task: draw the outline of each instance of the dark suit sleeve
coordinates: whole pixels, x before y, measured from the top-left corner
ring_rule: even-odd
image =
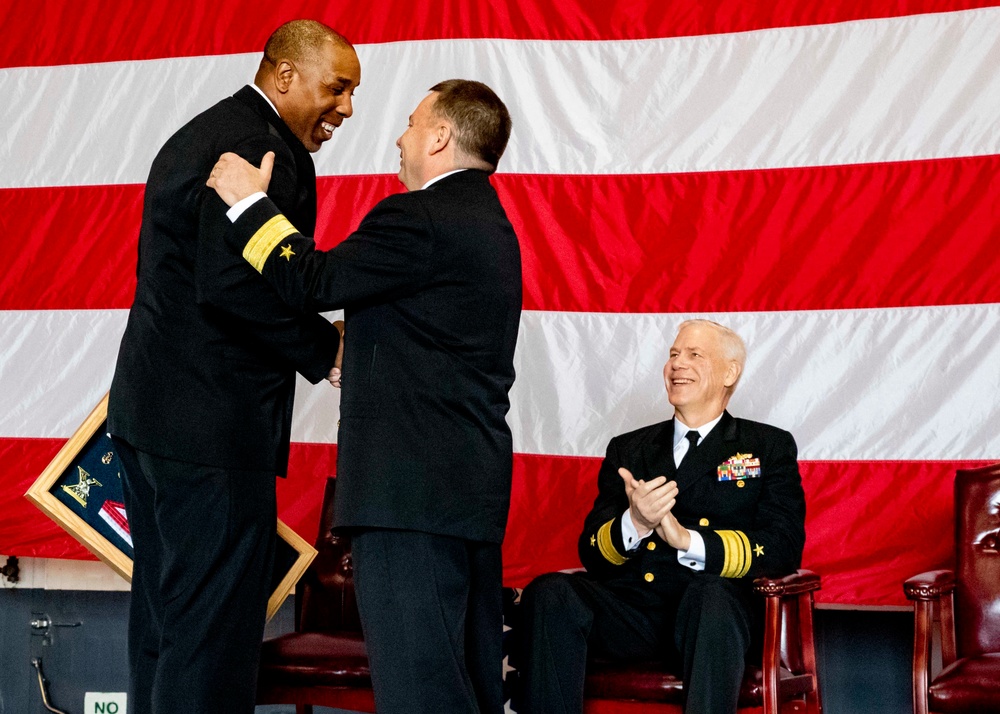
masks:
[[[752,579],[763,576],[778,576],[792,572],[800,566],[805,539],[805,501],[797,461],[797,448],[790,433],[775,429],[774,436],[768,439],[769,447],[761,461],[762,471],[761,491],[755,515],[744,529],[720,530],[696,528],[704,537],[706,549],[706,571],[719,574],[724,577]]]
[[[609,444],[598,475],[598,494],[591,510],[585,519],[583,531],[578,542],[578,550],[581,561],[587,571],[599,577],[610,574],[619,566],[623,565],[629,557],[622,539],[622,518],[629,505],[623,482],[617,470],[623,465],[620,453],[620,440],[616,436]]]
[[[339,334],[329,321],[318,315],[297,311],[284,304],[239,255],[228,248],[227,237],[235,228],[226,215],[227,207],[212,189],[201,187],[204,193],[200,206],[199,242],[196,271],[198,301],[206,310],[216,312],[243,337],[254,342],[258,347],[290,365],[314,384],[324,379],[333,365],[339,344]],[[276,159],[271,184],[277,205],[293,205],[299,189],[292,157],[287,147],[277,137],[256,137],[248,144],[234,148],[236,152],[257,166],[266,151],[275,151]]]
[[[230,237],[232,249],[242,252],[244,258],[261,273],[287,303],[301,310],[328,310],[371,299],[390,299],[413,292],[426,281],[433,240],[429,218],[414,199],[404,194],[385,198],[365,218],[357,230],[344,241],[329,251],[317,251],[312,241],[300,234],[270,199],[262,199],[249,208],[238,220]]]

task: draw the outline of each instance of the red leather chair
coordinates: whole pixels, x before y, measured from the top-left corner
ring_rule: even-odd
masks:
[[[820,588],[820,577],[806,569],[779,579],[759,578],[754,583],[755,590],[765,596],[765,639],[762,667],[748,666],[740,694],[739,707],[741,712],[771,714],[798,712],[820,714],[821,710],[812,621],[813,593]],[[658,663],[618,665],[593,659],[589,664],[585,687],[585,714],[681,714],[684,698],[683,683],[679,676]]]
[[[257,693],[257,704],[296,704],[296,714],[311,714],[314,705],[364,712],[375,712],[370,675],[354,594],[352,566],[349,539],[330,533],[333,516],[335,478],[327,481],[316,544],[318,555],[297,585],[295,602],[296,612],[295,632],[265,641],[262,648]]]
[[[257,704],[294,703],[298,714],[312,714],[313,704],[362,712],[375,712],[370,677],[354,594],[349,540],[330,533],[336,480],[330,478],[327,483],[316,545],[318,555],[299,583],[296,592],[296,631],[265,642],[262,648],[257,697]],[[804,569],[781,579],[758,579],[754,586],[766,599],[763,667],[749,667],[740,700],[742,709],[770,714],[798,712],[821,714],[812,623],[813,593],[821,587],[818,575]],[[620,665],[595,661],[588,665],[586,714],[664,713],[681,711],[684,693],[680,678],[657,663]]]
[[[914,713],[919,714],[977,714],[1000,713],[1000,546],[1000,464],[958,471],[955,482],[956,570],[939,570],[923,573],[904,581],[904,593],[914,602],[915,622],[913,665]],[[931,682],[930,671],[932,631],[936,614],[940,623],[942,670]]]

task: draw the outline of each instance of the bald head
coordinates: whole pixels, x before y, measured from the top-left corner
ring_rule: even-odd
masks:
[[[269,99],[283,121],[310,152],[316,152],[353,113],[352,95],[361,78],[361,68],[355,51],[348,41],[329,27],[313,20],[296,20],[284,24],[275,31],[265,45],[264,54],[255,77],[255,84]]]
[[[262,70],[265,64],[276,65],[282,60],[289,60],[293,62],[301,62],[310,60],[330,42],[336,47],[353,49],[352,45],[341,35],[329,27],[317,21],[304,19],[290,21],[282,25],[273,33],[265,44],[261,66]]]

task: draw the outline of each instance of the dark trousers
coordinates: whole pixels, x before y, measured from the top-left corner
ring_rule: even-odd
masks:
[[[737,702],[754,625],[754,602],[742,584],[713,575],[679,573],[677,589],[654,607],[638,607],[622,599],[614,590],[581,574],[552,573],[536,579],[524,590],[521,600],[522,628],[520,655],[521,679],[524,697],[524,714],[580,714],[583,710],[584,681],[588,654],[614,660],[659,659],[679,664],[685,684],[687,714],[735,714]]]
[[[502,565],[500,545],[412,531],[368,529],[351,534],[355,584],[362,627],[371,668],[376,707],[380,714],[502,714]]]
[[[253,713],[257,672],[273,563],[276,532],[276,505],[273,473],[230,470],[165,459],[136,450],[119,439],[114,439],[124,466],[123,489],[134,553],[128,644],[130,672],[129,710],[131,714],[247,714]]]

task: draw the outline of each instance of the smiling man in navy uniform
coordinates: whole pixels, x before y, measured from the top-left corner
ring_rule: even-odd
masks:
[[[135,554],[129,624],[130,714],[249,714],[254,708],[258,659],[271,583],[276,525],[275,477],[287,469],[296,371],[315,383],[330,375],[341,340],[337,329],[321,316],[289,308],[243,260],[225,249],[223,235],[232,230],[223,202],[202,184],[221,151],[231,150],[258,162],[267,151],[276,156],[272,193],[276,204],[310,232],[317,218],[315,168],[311,156],[353,112],[352,93],[360,81],[360,65],[353,47],[331,28],[311,20],[294,20],[279,27],[266,42],[254,82],[195,117],[168,140],[154,159],[145,189],[135,295],[122,341],[110,394],[107,423],[125,467],[122,483]]]
[[[524,621],[522,674],[528,714],[582,713],[585,664],[589,652],[609,659],[660,658],[681,663],[687,694],[687,714],[729,714],[736,711],[746,654],[759,626],[762,606],[752,591],[753,578],[789,573],[799,566],[805,539],[805,506],[792,435],[779,428],[730,416],[725,408],[742,374],[745,358],[744,341],[730,329],[705,319],[682,322],[664,369],[664,381],[675,418],[613,438],[598,474],[599,492],[579,540],[579,554],[587,572],[545,574],[531,583],[521,597]]]

